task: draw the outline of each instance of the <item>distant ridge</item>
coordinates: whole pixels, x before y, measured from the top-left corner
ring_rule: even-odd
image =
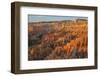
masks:
[[[55,23],[59,22],[57,23],[64,22],[69,22],[82,21],[86,21],[87,23],[87,20],[85,19],[76,19],[74,20],[67,20],[55,21],[47,21],[35,22],[29,22],[29,24],[31,24],[35,23],[33,24],[38,23],[54,23],[57,22]]]

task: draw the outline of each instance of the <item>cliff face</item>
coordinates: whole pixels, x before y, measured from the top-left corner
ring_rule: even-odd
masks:
[[[88,52],[87,48],[88,46],[88,42],[87,44],[88,40],[88,21],[83,19],[79,19],[75,20],[68,20],[60,21],[44,22],[39,22],[29,23],[28,26],[28,55],[29,55],[28,59],[31,60],[45,60],[49,59],[47,60],[54,59],[64,59],[81,58],[87,58]]]
[[[29,23],[28,26],[29,24],[28,28],[28,32],[31,32],[33,29],[33,31],[36,30],[43,30],[41,29],[46,30],[46,29],[55,30],[60,30],[65,27],[67,26],[76,25],[84,25],[88,23],[87,20],[81,19],[78,19],[74,20],[70,20],[58,21],[54,21],[50,22],[52,21],[48,22],[37,22]],[[34,29],[34,28],[35,28],[36,29]]]

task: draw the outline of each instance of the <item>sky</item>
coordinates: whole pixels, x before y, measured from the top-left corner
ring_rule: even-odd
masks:
[[[87,17],[82,17],[70,16],[56,16],[44,15],[28,15],[28,22],[41,22],[48,21],[46,22],[51,21],[56,21],[69,20],[82,19],[87,19]]]

